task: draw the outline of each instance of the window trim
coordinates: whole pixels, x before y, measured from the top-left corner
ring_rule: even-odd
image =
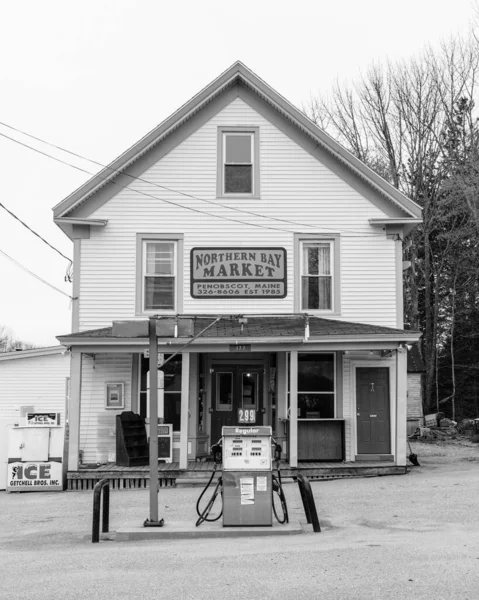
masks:
[[[157,233],[153,234],[142,233],[138,233],[136,237],[136,271],[135,316],[158,314],[178,314],[182,312],[183,308],[183,266],[184,238],[183,234],[175,234],[169,233],[161,234]],[[175,305],[173,309],[165,310],[145,310],[144,305],[144,266],[146,258],[146,254],[144,250],[146,246],[145,242],[160,242],[158,241],[172,242],[176,242],[175,262],[176,266],[175,281]]]
[[[259,127],[250,127],[240,126],[236,127],[228,126],[218,126],[217,151],[217,198],[260,198],[260,181],[259,158]],[[253,174],[252,179],[253,193],[224,193],[224,186],[225,145],[224,141],[226,134],[235,134],[233,133],[243,134],[250,134],[252,137],[252,144],[253,160],[252,164]]]
[[[295,296],[294,300],[295,308],[295,312],[299,313],[301,312],[314,314],[331,315],[341,315],[341,298],[340,293],[341,287],[340,283],[341,279],[340,266],[340,234],[326,234],[318,236],[313,236],[305,234],[295,234]],[[314,244],[329,242],[332,248],[332,258],[331,271],[332,281],[331,290],[332,294],[331,303],[331,309],[302,309],[302,260],[304,244]]]

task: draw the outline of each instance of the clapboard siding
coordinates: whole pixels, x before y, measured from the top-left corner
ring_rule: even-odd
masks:
[[[116,451],[116,415],[125,410],[131,410],[131,385],[132,359],[131,355],[115,355],[97,354],[93,356],[83,354],[82,361],[82,391],[80,413],[80,448],[83,453],[83,463],[106,463]],[[125,408],[117,410],[105,409],[106,382],[115,383],[124,382],[125,400]]]
[[[90,216],[109,220],[105,229],[92,228],[91,237],[81,242],[80,289],[80,330],[109,325],[113,319],[131,318],[135,313],[136,233],[184,233],[184,294],[183,313],[249,312],[254,313],[285,313],[294,311],[294,233],[341,233],[341,288],[342,306],[341,319],[396,327],[395,243],[368,224],[368,218],[385,216],[380,210],[244,102],[237,98],[141,176],[149,182],[135,181]],[[197,246],[283,246],[288,252],[288,296],[284,299],[194,299],[190,297],[189,261],[191,248]],[[260,178],[261,198],[255,199],[216,199],[217,126],[243,126],[260,127]],[[156,187],[153,183],[194,195],[196,199]],[[229,207],[263,214],[264,218],[236,212]],[[295,222],[289,223],[274,221],[271,216]],[[226,217],[232,221],[220,219],[214,215]],[[191,212],[187,207],[204,212]]]
[[[0,360],[0,416],[7,419],[19,419],[21,406],[33,406],[35,411],[49,411],[61,413],[61,423],[64,424],[67,383],[70,366],[70,355],[58,353],[49,355],[33,356],[26,358],[15,357],[10,360]]]

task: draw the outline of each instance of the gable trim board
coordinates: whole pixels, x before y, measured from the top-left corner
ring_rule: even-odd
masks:
[[[67,232],[69,225],[62,221],[64,217],[85,219],[117,193],[132,182],[132,177],[140,177],[143,172],[158,161],[238,96],[305,149],[364,196],[380,207],[389,217],[404,220],[421,219],[421,208],[376,174],[321,130],[299,111],[244,66],[239,61],[175,113],[117,159],[60,203],[53,209],[55,221]],[[129,168],[129,175],[123,173]]]
[[[226,91],[224,95],[214,98],[204,107],[202,111],[194,114],[194,118],[190,118],[182,124],[181,129],[177,127],[171,129],[167,126],[167,131],[162,138],[147,146],[146,150],[140,152],[125,164],[121,164],[118,159],[112,163],[53,209],[55,222],[65,230],[62,226],[64,216],[69,215],[86,221],[88,216],[97,210],[123,189],[135,183],[135,178],[141,177],[141,175],[204,125],[238,96],[238,91],[236,86]],[[128,169],[128,174],[122,173]],[[123,157],[131,151],[127,151]],[[134,146],[129,150],[134,150]]]

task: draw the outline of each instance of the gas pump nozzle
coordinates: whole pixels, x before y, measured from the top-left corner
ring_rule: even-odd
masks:
[[[216,464],[221,464],[222,462],[222,439],[220,439],[217,443],[211,446],[211,452],[213,456],[213,458]]]
[[[274,440],[272,440],[272,443],[274,447],[274,460],[278,462],[281,460],[282,448],[281,444],[278,443]]]

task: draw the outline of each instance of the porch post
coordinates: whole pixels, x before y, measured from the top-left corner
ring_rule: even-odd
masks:
[[[407,350],[400,347],[396,353],[396,444],[396,464],[399,466],[405,466],[407,462],[406,457],[407,452],[406,448],[407,426]]]
[[[290,431],[289,448],[289,462],[291,467],[297,468],[298,464],[298,425],[297,421],[298,415],[298,350],[291,350],[290,357],[290,420],[289,427]]]
[[[149,461],[149,491],[150,521],[154,522],[158,522],[158,493],[159,489],[158,474],[158,339],[156,329],[157,317],[150,317],[149,322],[149,362],[150,384],[149,410],[150,420]]]
[[[70,395],[69,418],[69,431],[68,454],[68,470],[77,471],[79,466],[80,432],[81,395],[82,352],[72,350],[70,368]]]
[[[182,470],[186,470],[188,465],[188,432],[189,410],[189,393],[190,371],[190,354],[187,352],[182,354],[181,388],[181,418],[180,441],[180,455],[179,468]]]
[[[287,367],[286,352],[282,351],[277,353],[276,388],[276,406],[277,404],[276,417],[277,422],[276,425],[277,438],[278,437],[284,440],[286,435],[287,413],[288,405],[287,382],[288,380],[286,370]],[[289,449],[283,448],[283,450],[289,457]]]

